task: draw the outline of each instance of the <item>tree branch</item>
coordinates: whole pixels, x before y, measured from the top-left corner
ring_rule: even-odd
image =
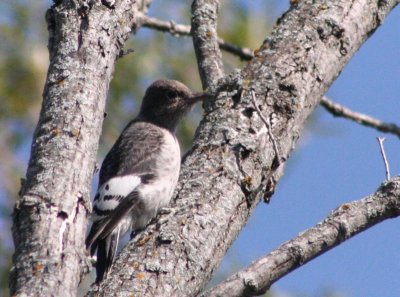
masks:
[[[334,102],[325,96],[321,100],[320,104],[323,107],[334,116],[347,118],[363,125],[377,129],[379,131],[386,133],[390,133],[400,137],[400,127],[392,123],[386,123],[380,120],[365,114],[355,112],[339,104]],[[144,15],[140,15],[140,22],[141,26],[165,32],[168,32],[173,35],[191,36],[191,27],[187,25],[177,24],[172,21],[165,21]],[[224,50],[232,54],[237,56],[243,60],[251,60],[254,56],[253,51],[248,48],[242,48],[236,45],[229,43],[218,37],[218,42],[220,49]]]
[[[49,30],[49,44],[50,64],[43,96],[43,102],[39,120],[33,139],[29,164],[25,181],[20,192],[20,198],[15,206],[13,217],[13,235],[15,250],[10,277],[10,285],[11,295],[26,296],[76,296],[81,276],[87,267],[84,240],[90,206],[90,188],[104,113],[106,95],[113,70],[115,60],[121,51],[134,23],[134,16],[139,7],[144,8],[152,1],[145,0],[140,1],[120,0],[114,7],[107,6],[100,1],[94,1],[90,7],[86,1],[57,1],[48,11],[46,17]]]
[[[347,118],[363,125],[377,129],[379,131],[386,133],[390,133],[400,137],[400,127],[392,123],[386,123],[380,120],[365,114],[355,112],[339,104],[334,102],[325,96],[321,100],[320,104],[323,107],[334,116]],[[140,22],[141,26],[169,33],[175,36],[191,36],[191,27],[183,24],[177,24],[172,21],[165,21],[144,15],[140,15]],[[225,41],[221,38],[218,38],[218,42],[220,49],[224,50],[232,54],[237,56],[243,60],[251,60],[254,56],[253,50],[249,48],[243,48]]]
[[[400,127],[395,124],[391,123],[386,123],[378,119],[372,117],[368,115],[353,111],[346,107],[330,100],[326,96],[321,99],[321,105],[330,113],[335,116],[346,118],[361,124],[365,126],[374,128],[382,132],[386,133],[390,133],[400,137]]]
[[[147,28],[153,29],[164,32],[167,32],[174,36],[191,36],[191,28],[189,25],[179,24],[171,20],[167,21],[145,15],[144,16],[143,14],[138,16],[138,21],[140,25],[141,26]]]
[[[204,90],[211,86],[215,85],[218,80],[221,79],[224,74],[222,59],[222,55],[219,49],[217,29],[217,17],[219,6],[219,0],[194,0],[192,4],[192,25],[191,29],[194,47],[196,55],[201,80]]]
[[[285,243],[262,258],[256,261],[246,268],[236,273],[223,282],[199,295],[205,297],[229,296],[234,297],[253,296],[257,296],[266,292],[274,282],[310,261],[316,257],[321,255],[345,241],[375,225],[387,219],[398,217],[400,214],[400,178],[398,177],[394,180],[383,184],[376,192],[365,198],[342,205],[328,215],[324,220],[313,227],[300,233],[297,237]]]
[[[93,287],[88,296],[128,295],[132,293],[139,296],[195,296],[202,290],[264,193],[273,191],[272,179],[277,180],[282,174],[283,163],[280,167],[273,166],[275,154],[264,124],[255,112],[248,90],[254,90],[259,108],[265,116],[275,115],[272,131],[282,156],[285,161],[296,142],[307,119],[313,111],[328,88],[352,56],[375,30],[397,3],[392,1],[379,1],[359,0],[355,6],[353,2],[344,0],[338,1],[333,5],[321,0],[301,0],[281,17],[270,36],[266,38],[256,55],[241,72],[241,78],[227,88],[219,88],[215,99],[204,103],[205,115],[196,133],[193,147],[184,159],[179,182],[171,205],[172,213],[158,216],[158,220],[149,226],[125,247],[116,259],[109,277],[98,286]]]
[[[191,36],[191,27],[188,25],[178,24],[173,21],[166,21],[144,15],[140,15],[139,18],[140,25],[144,27],[153,29],[158,30],[163,32],[167,32],[175,36]],[[253,50],[249,48],[243,48],[236,45],[230,43],[221,38],[216,39],[218,40],[219,48],[239,57],[240,59],[245,60],[250,60],[254,57]]]

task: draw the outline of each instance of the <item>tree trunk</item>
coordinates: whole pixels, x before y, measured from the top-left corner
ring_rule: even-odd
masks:
[[[46,16],[49,30],[49,42],[50,64],[43,96],[43,102],[39,120],[33,139],[31,155],[26,178],[21,188],[20,198],[15,207],[13,218],[13,234],[15,249],[10,278],[11,295],[38,296],[76,296],[77,289],[83,270],[87,268],[84,241],[90,204],[90,189],[104,113],[105,101],[116,57],[123,53],[123,45],[135,23],[135,14],[140,9],[144,10],[151,1],[120,0],[115,6],[109,1],[71,1],[57,1],[48,11]]]

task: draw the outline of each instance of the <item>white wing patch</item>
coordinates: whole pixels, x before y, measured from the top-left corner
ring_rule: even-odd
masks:
[[[120,200],[130,194],[141,182],[141,177],[134,175],[127,175],[125,176],[118,176],[110,179],[101,186],[98,190],[95,197],[94,203],[94,207],[92,215],[92,220],[95,221],[103,218],[107,216],[107,212],[114,210],[119,204]]]
[[[110,179],[101,186],[98,191],[100,194],[100,199],[107,195],[116,196],[121,196],[125,197],[126,196],[130,193],[140,184],[141,180],[142,179],[138,176],[134,175],[128,175],[124,176],[118,176]]]

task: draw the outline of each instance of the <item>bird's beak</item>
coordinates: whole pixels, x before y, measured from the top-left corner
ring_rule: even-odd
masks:
[[[188,100],[190,104],[195,104],[197,102],[207,100],[205,99],[212,97],[206,92],[196,92],[198,93],[193,93],[191,97],[189,97],[189,100]]]

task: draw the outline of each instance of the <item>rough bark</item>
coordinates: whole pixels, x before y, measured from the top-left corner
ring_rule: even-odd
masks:
[[[398,177],[385,183],[374,193],[362,199],[348,203],[343,204],[333,211],[321,222],[312,228],[300,233],[297,237],[283,244],[264,257],[256,261],[246,268],[236,273],[220,284],[201,294],[201,297],[226,297],[257,296],[265,293],[274,282],[320,255],[339,245],[344,241],[387,219],[393,218],[400,215],[400,178]]]
[[[71,1],[57,1],[48,11],[46,17],[48,24],[50,61],[39,121],[34,134],[29,164],[26,177],[20,192],[20,198],[15,207],[13,217],[13,234],[15,249],[10,278],[11,295],[26,296],[75,296],[83,269],[87,266],[84,243],[88,214],[90,207],[90,188],[104,113],[106,95],[116,59],[123,51],[123,46],[134,24],[134,17],[137,9],[145,9],[149,1],[140,1],[122,0],[114,4],[110,1]]]
[[[194,48],[198,62],[198,67],[201,80],[204,89],[214,86],[219,79],[224,75],[222,60],[222,55],[219,48],[217,29],[217,20],[219,5],[219,0],[194,0],[192,6],[192,21],[191,31],[193,39]]]
[[[150,226],[134,240],[129,243],[117,258],[110,277],[89,292],[89,296],[179,296],[194,296],[202,290],[234,239],[263,195],[268,197],[272,194],[275,182],[281,175],[283,165],[276,166],[275,155],[264,124],[254,109],[249,90],[254,90],[260,107],[265,117],[271,120],[280,155],[284,161],[296,143],[305,122],[331,84],[355,52],[380,24],[397,2],[376,0],[334,1],[306,0],[300,1],[281,17],[272,33],[257,51],[255,56],[238,76],[233,76],[220,83],[215,100],[205,103],[205,115],[197,131],[193,147],[183,162],[180,180],[172,206],[172,213],[160,216],[158,222]]]

